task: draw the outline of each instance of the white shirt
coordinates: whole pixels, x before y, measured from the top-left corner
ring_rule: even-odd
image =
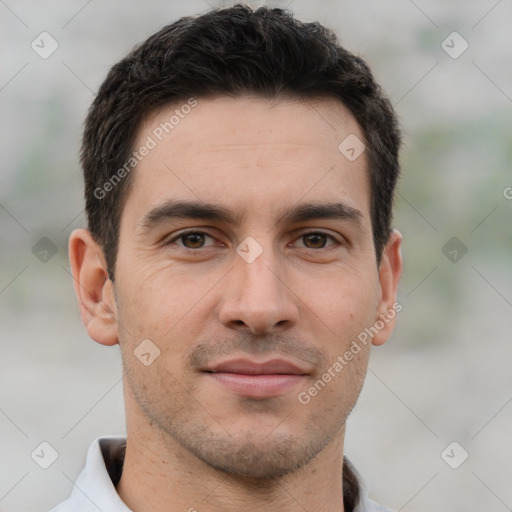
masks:
[[[124,452],[123,447],[126,443],[126,436],[99,437],[93,442],[88,450],[86,464],[77,480],[69,498],[52,509],[50,512],[134,512],[120,499],[108,470],[113,474],[121,469],[124,459]],[[360,494],[359,502],[352,512],[393,512],[370,500],[363,482],[360,476],[349,461],[345,457],[345,461],[350,467],[358,479]]]

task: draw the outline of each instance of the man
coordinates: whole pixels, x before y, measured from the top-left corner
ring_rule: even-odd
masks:
[[[400,305],[395,299],[402,268],[400,234],[390,228],[394,188],[399,173],[398,154],[400,139],[396,118],[365,63],[339,46],[333,34],[319,24],[303,24],[284,11],[261,8],[255,11],[241,5],[181,20],[160,30],[111,69],[88,114],[81,153],[89,229],[74,230],[69,241],[70,260],[83,322],[91,338],[103,345],[121,345],[127,437],[98,438],[89,449],[86,465],[69,500],[56,507],[53,512],[184,511],[253,510],[362,512],[386,510],[370,500],[358,474],[343,453],[345,422],[362,388],[371,346],[383,344],[391,334]]]

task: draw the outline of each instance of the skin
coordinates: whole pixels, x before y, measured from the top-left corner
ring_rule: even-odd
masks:
[[[124,368],[124,387],[128,439],[124,471],[116,491],[135,512],[196,510],[200,512],[224,510],[343,511],[342,485],[343,447],[346,420],[360,393],[367,367],[371,344],[361,345],[361,350],[306,406],[298,401],[299,392],[307,391],[365,329],[373,324],[394,305],[402,266],[400,233],[393,231],[378,266],[371,230],[369,182],[365,152],[352,163],[339,152],[338,146],[350,133],[365,139],[354,117],[335,99],[273,101],[248,96],[239,98],[198,99],[198,105],[140,162],[133,174],[134,182],[122,213],[115,285],[108,279],[104,254],[86,229],[74,230],[69,245],[72,270],[83,322],[91,338],[104,345],[120,344]],[[222,384],[203,369],[236,356],[262,362],[274,357],[285,358],[300,366],[306,374],[282,394],[258,398],[244,396]],[[149,211],[169,200],[188,200],[214,204],[230,210],[238,222],[172,217],[145,229],[141,223]],[[357,219],[321,218],[298,222],[277,222],[283,210],[304,203],[341,203],[359,212]],[[176,105],[156,112],[140,127],[136,147],[175,111]],[[133,354],[143,339],[150,339],[161,353],[148,367]],[[252,237],[264,251],[250,264],[235,249],[248,237]],[[372,340],[373,345],[381,345],[391,336],[395,321],[391,318]],[[165,244],[187,227],[204,233]],[[320,235],[304,236],[309,230]]]

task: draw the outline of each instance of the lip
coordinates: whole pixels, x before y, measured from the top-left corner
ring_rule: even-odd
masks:
[[[276,358],[260,362],[242,358],[238,358],[222,362],[206,370],[215,373],[230,373],[252,375],[269,375],[276,374],[299,375],[304,375],[308,372],[301,368],[290,361],[280,358]]]
[[[269,398],[282,395],[303,381],[309,375],[307,371],[287,360],[278,358],[260,362],[247,359],[235,359],[222,362],[204,371],[219,384],[242,396],[250,398]]]

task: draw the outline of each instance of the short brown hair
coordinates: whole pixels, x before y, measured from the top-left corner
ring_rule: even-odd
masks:
[[[160,108],[188,99],[226,95],[236,97],[248,93],[271,99],[282,95],[302,99],[329,97],[337,98],[349,109],[363,130],[369,167],[371,190],[371,215],[374,243],[378,263],[391,230],[393,198],[399,170],[400,133],[396,116],[389,101],[382,93],[366,63],[340,46],[333,32],[318,23],[301,23],[288,11],[264,7],[254,10],[241,4],[230,8],[214,10],[195,17],[185,17],[164,27],[133,50],[110,70],[90,109],[86,120],[81,155],[85,181],[86,212],[90,231],[105,253],[109,276],[113,281],[118,244],[120,217],[133,179],[126,166],[133,154],[137,132],[146,116]]]

